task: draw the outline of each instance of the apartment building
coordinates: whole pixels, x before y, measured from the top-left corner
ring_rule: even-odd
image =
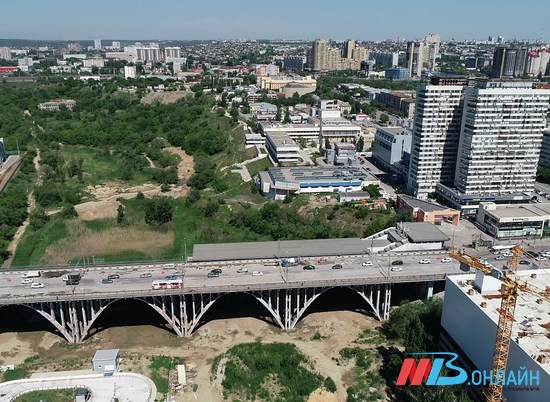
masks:
[[[543,136],[540,155],[539,162],[539,164],[546,167],[550,167],[550,127],[547,127],[543,132]]]
[[[455,183],[456,188],[466,195],[491,195],[510,194],[533,191],[543,134],[546,124],[545,118],[550,99],[550,91],[542,89],[532,89],[532,82],[520,81],[499,81],[475,80],[475,86],[466,88],[462,131],[460,141]]]
[[[409,169],[408,188],[417,198],[424,199],[435,192],[438,183],[453,183],[455,174],[456,159],[460,134],[464,91],[468,79],[459,77],[455,78],[431,77],[429,83],[422,83],[417,89],[413,135],[411,149],[411,159]]]

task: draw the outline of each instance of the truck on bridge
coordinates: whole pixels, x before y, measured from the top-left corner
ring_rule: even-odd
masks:
[[[29,271],[23,274],[23,278],[37,278],[41,276],[41,272],[36,270],[34,271]]]
[[[82,273],[77,271],[69,273],[62,278],[64,282],[68,285],[78,285],[82,277]]]

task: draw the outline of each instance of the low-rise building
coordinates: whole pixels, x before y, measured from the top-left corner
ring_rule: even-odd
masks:
[[[252,115],[256,116],[256,120],[274,120],[278,109],[276,105],[270,103],[264,102],[259,102],[250,104],[250,110]]]
[[[407,68],[393,68],[389,69],[385,69],[385,77],[386,79],[395,80],[408,80],[410,77],[410,70]]]
[[[416,222],[428,222],[434,224],[440,224],[445,221],[458,227],[460,219],[460,211],[455,210],[430,201],[421,200],[411,196],[403,194],[397,194],[396,209],[398,213],[411,213]]]
[[[356,159],[356,148],[354,144],[350,143],[335,143],[333,149],[329,149],[325,151],[325,159],[327,163],[337,165],[351,165]]]
[[[245,136],[245,145],[248,149],[248,147],[252,147],[258,145],[265,145],[266,140],[264,136],[260,134],[252,133],[246,133]]]
[[[303,193],[319,193],[352,192],[362,191],[363,187],[370,185],[379,185],[380,181],[375,177],[369,174],[363,169],[356,167],[297,167],[293,168],[272,168],[258,174],[258,179],[257,183],[261,193],[266,197],[277,200],[283,200],[287,195]]]
[[[272,159],[276,163],[294,163],[300,161],[300,153],[299,155],[300,146],[291,138],[285,133],[267,133],[266,138],[265,145],[268,152]]]
[[[404,113],[405,118],[412,119],[414,116],[415,107],[415,103],[414,92],[410,91],[411,92],[382,92],[377,95],[376,101],[380,102],[387,106],[400,111]]]
[[[375,160],[380,163],[385,170],[390,170],[402,174],[406,174],[410,158],[412,135],[410,131],[400,127],[377,127],[372,148],[372,155]]]
[[[484,202],[479,204],[476,220],[479,225],[489,234],[497,239],[502,239],[522,237],[542,237],[542,234],[550,234],[550,204],[546,203],[507,205],[497,204],[490,202]]]
[[[108,349],[106,350],[97,350],[93,358],[92,362],[93,366],[93,370],[96,374],[111,375],[117,372],[120,360],[120,349]]]
[[[283,87],[289,84],[293,83],[298,84],[315,89],[317,85],[316,79],[312,78],[311,76],[307,76],[303,77],[298,75],[294,75],[292,76],[272,76],[258,77],[257,82],[261,89],[265,89],[279,91]]]
[[[52,101],[41,103],[37,106],[40,110],[55,111],[59,110],[61,105],[65,107],[69,110],[72,110],[75,105],[76,105],[76,101],[69,99],[53,99]]]

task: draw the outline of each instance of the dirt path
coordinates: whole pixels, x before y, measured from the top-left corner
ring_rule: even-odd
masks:
[[[36,208],[36,203],[33,190],[28,195],[27,201],[28,205],[27,210],[27,218],[23,223],[17,230],[7,248],[7,250],[9,257],[4,261],[3,266],[7,268],[10,267],[16,250],[29,224],[29,219],[30,213]],[[40,150],[36,149],[37,155],[32,159],[37,173],[36,186],[42,185],[42,178],[40,168]]]
[[[151,168],[155,168],[155,166],[152,160],[146,155],[144,155],[144,156],[148,162]]]

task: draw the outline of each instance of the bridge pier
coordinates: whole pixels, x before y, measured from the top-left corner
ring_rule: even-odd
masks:
[[[433,296],[433,294],[434,282],[432,281],[426,283],[426,299],[432,298]]]
[[[293,330],[314,301],[326,291],[339,287],[346,287],[356,292],[368,305],[378,320],[388,320],[391,300],[391,284],[385,284],[350,284],[346,286],[336,285],[279,288],[261,290],[243,289],[242,292],[253,297],[265,307],[273,318],[273,323],[283,329]],[[56,300],[20,303],[36,311],[55,327],[58,332],[70,343],[80,343],[90,335],[90,330],[101,313],[113,303],[121,299],[116,293],[104,298],[76,299],[70,296],[61,301],[58,296]],[[197,328],[206,312],[220,297],[239,290],[228,292],[179,293],[173,292],[158,292],[148,295],[124,295],[124,298],[131,298],[141,301],[158,313],[173,332],[179,336],[190,336]]]

